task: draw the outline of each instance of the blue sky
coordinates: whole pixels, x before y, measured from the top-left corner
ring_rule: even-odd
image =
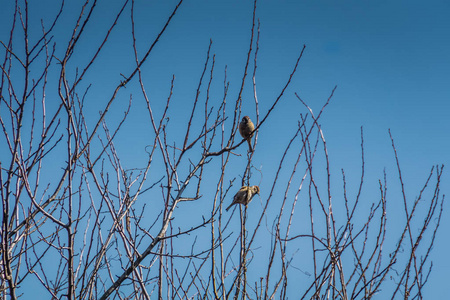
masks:
[[[268,160],[260,159],[277,152],[268,145],[264,132],[274,141],[284,144],[293,132],[277,137],[280,122],[297,120],[299,112],[307,113],[292,94],[297,91],[313,109],[318,110],[328,97],[333,87],[338,86],[334,97],[322,120],[333,170],[337,194],[341,168],[345,168],[347,177],[358,180],[360,164],[360,126],[364,127],[366,160],[366,184],[376,186],[385,168],[393,191],[392,202],[401,201],[394,192],[398,185],[394,157],[388,133],[389,128],[395,139],[409,199],[414,200],[432,165],[449,163],[450,101],[450,23],[449,19],[450,3],[443,1],[376,1],[259,1],[256,15],[261,23],[261,35],[257,83],[259,99],[264,109],[264,101],[270,103],[279,92],[303,44],[307,45],[306,51],[292,85],[272,116],[274,125],[261,129],[259,154],[256,158],[265,169],[270,169]],[[172,71],[183,83],[194,72],[194,81],[199,77],[199,65],[204,58],[209,37],[213,40],[213,50],[216,55],[217,70],[227,64],[229,78],[240,77],[248,43],[252,3],[240,1],[197,1],[184,4],[160,49],[167,55],[153,66],[165,76],[166,85]],[[446,238],[450,228],[448,213],[446,213],[433,252],[434,272],[426,289],[426,299],[439,299],[449,294],[446,279],[450,265],[447,259],[439,259],[447,256],[449,245]],[[441,186],[443,193],[448,193],[449,176],[445,173]],[[397,215],[394,209],[389,220],[395,222]],[[232,82],[232,89],[238,89],[238,82]],[[247,91],[247,97],[251,98],[251,91]]]
[[[337,196],[341,185],[340,169],[344,168],[349,179],[358,181],[360,169],[360,126],[364,128],[367,182],[369,191],[375,190],[385,168],[390,178],[395,200],[396,173],[394,157],[388,132],[391,128],[399,155],[409,199],[413,201],[432,166],[438,164],[450,165],[450,119],[448,115],[450,110],[450,3],[446,1],[289,1],[260,0],[257,7],[257,16],[261,23],[260,47],[257,79],[258,95],[263,114],[268,109],[284,84],[303,45],[306,49],[298,71],[284,98],[274,112],[268,126],[261,128],[254,163],[263,170],[263,183],[268,184],[273,178],[269,172],[278,162],[277,156],[285,148],[275,147],[279,144],[285,145],[295,131],[299,115],[308,113],[293,95],[296,91],[317,113],[337,84],[335,94],[321,121],[328,147]],[[237,94],[249,43],[253,2],[249,1],[197,1],[184,2],[143,70],[148,90],[157,113],[163,109],[169,91],[172,74],[176,76],[173,100],[176,105],[169,110],[174,119],[185,120],[186,105],[194,96],[206,55],[209,39],[213,41],[212,52],[216,54],[215,97],[219,101],[223,90],[223,71],[226,65],[230,89],[230,101]],[[120,73],[127,74],[134,67],[128,18],[110,38],[111,47],[106,50],[91,72],[92,83],[91,97],[98,100],[87,104],[94,117],[121,78]],[[144,155],[138,156],[129,148],[143,149],[153,134],[145,125],[148,118],[137,84],[131,84],[122,95],[126,99],[131,92],[136,94],[129,120],[117,145],[130,167],[136,167],[147,159]],[[434,270],[425,291],[425,299],[442,299],[448,295],[448,257],[450,220],[446,209],[432,255]],[[172,1],[143,1],[136,13],[138,45],[142,50],[153,40],[176,2]],[[80,46],[86,56],[75,57],[74,61],[82,65],[95,49],[96,39],[113,20],[111,12],[117,11],[120,3],[116,1],[101,1],[95,19]],[[71,27],[79,10],[78,4],[68,1],[64,17],[55,31],[55,40],[65,46],[67,38],[62,35]],[[47,6],[31,0],[36,23],[41,17],[53,15],[57,10],[53,1],[47,1]],[[254,115],[251,84],[244,90],[244,109]],[[125,104],[112,106],[112,116],[106,119],[113,123],[121,117]],[[0,13],[1,28],[9,28],[8,9]],[[441,185],[442,193],[448,193],[449,174],[445,171]],[[0,39],[4,41],[8,31],[0,30]],[[288,124],[289,130],[279,132],[282,124]],[[266,196],[263,191],[259,203]],[[175,135],[178,128],[172,128]]]

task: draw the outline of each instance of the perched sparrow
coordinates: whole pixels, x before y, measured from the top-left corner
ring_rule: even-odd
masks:
[[[252,152],[251,138],[253,137],[253,133],[252,133],[255,127],[254,126],[254,125],[248,116],[244,116],[241,121],[239,125],[239,131],[242,137],[247,140],[249,147],[249,151]]]
[[[235,204],[242,204],[246,205],[249,204],[255,194],[259,194],[260,190],[259,186],[254,185],[256,186],[242,186],[238,192],[235,195],[232,204],[225,210],[227,211]]]

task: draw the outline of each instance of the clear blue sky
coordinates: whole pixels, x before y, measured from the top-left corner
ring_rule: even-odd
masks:
[[[449,192],[450,142],[450,1],[274,1],[262,0],[258,3],[257,16],[261,23],[261,33],[257,80],[258,94],[262,112],[266,111],[280,91],[289,74],[302,46],[307,45],[300,68],[284,98],[271,117],[272,126],[261,128],[254,164],[268,170],[279,161],[271,156],[279,152],[273,145],[279,143],[285,144],[292,136],[298,115],[307,111],[293,96],[296,91],[316,112],[328,97],[334,86],[338,86],[332,101],[321,122],[325,135],[333,171],[337,196],[341,185],[340,169],[345,168],[349,178],[357,181],[360,169],[360,127],[364,126],[365,140],[367,184],[376,186],[386,167],[392,186],[397,185],[393,153],[388,133],[389,127],[394,136],[410,201],[414,200],[431,167],[437,164],[445,164],[447,168],[441,186],[443,194]],[[198,1],[183,2],[174,20],[145,67],[148,90],[155,101],[161,101],[167,97],[173,73],[176,77],[173,100],[179,104],[171,110],[172,116],[183,118],[187,107],[183,105],[184,98],[189,103],[194,96],[210,38],[213,42],[212,52],[216,54],[216,98],[221,99],[224,66],[228,67],[228,78],[231,82],[230,93],[234,96],[238,90],[248,47],[253,1]],[[95,80],[91,94],[102,101],[111,95],[111,87],[117,85],[121,73],[127,73],[134,66],[127,19],[112,36],[110,41],[114,46],[106,51],[94,67]],[[425,299],[443,299],[449,295],[448,276],[450,265],[448,258],[450,221],[447,208],[432,255],[434,270],[425,291]],[[138,4],[137,21],[141,26],[137,28],[138,44],[143,50],[153,40],[176,1],[145,1]],[[122,142],[118,147],[130,161],[130,167],[135,167],[147,158],[143,155],[139,161],[125,149],[133,142],[137,150],[147,146],[152,131],[140,125],[148,119],[141,99],[137,95],[128,128],[136,129],[120,137]],[[111,15],[97,13],[95,23],[89,25],[89,34],[82,43],[88,53],[96,50],[91,46],[99,35],[113,20]],[[67,3],[68,8],[55,33],[57,42],[67,43],[67,38],[58,35],[70,29],[79,10],[75,3]],[[30,1],[37,18],[53,15],[57,9],[51,0],[45,5]],[[9,27],[8,8],[0,12],[0,38],[4,41]],[[108,11],[117,11],[119,1],[100,1],[99,6]],[[279,133],[282,121],[292,125],[292,130]],[[124,94],[139,93],[136,85],[131,85]],[[251,99],[252,93],[250,84],[244,93],[244,99]],[[92,107],[92,116],[97,115],[98,108],[95,103],[89,103]],[[253,112],[252,99],[243,106]],[[120,118],[124,107],[113,107]],[[270,183],[271,175],[263,173],[263,179]],[[163,109],[155,103],[156,110]],[[80,57],[80,63],[87,59]]]

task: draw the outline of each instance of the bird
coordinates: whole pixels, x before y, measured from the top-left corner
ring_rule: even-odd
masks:
[[[253,137],[254,124],[248,116],[244,116],[241,121],[239,125],[239,130],[240,134],[243,138],[247,140],[249,147],[249,152],[252,152],[251,138]]]
[[[259,194],[260,190],[259,186],[254,185],[256,186],[242,186],[239,191],[234,195],[233,202],[226,209],[227,212],[234,204],[241,204],[248,205],[252,199],[255,194]]]

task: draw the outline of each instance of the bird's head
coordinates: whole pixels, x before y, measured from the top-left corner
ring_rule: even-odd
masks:
[[[249,123],[250,119],[249,116],[245,116],[243,117],[241,122],[245,124]]]
[[[258,185],[257,187],[256,185],[252,187],[253,191],[253,193],[258,194],[260,193],[260,189]]]

